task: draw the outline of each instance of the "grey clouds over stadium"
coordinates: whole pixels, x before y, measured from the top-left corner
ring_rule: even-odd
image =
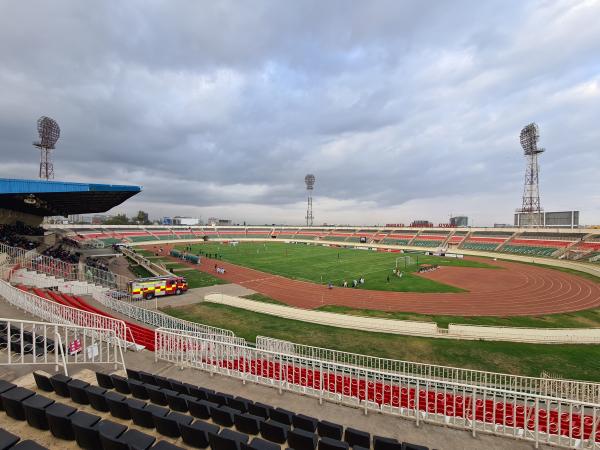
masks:
[[[303,177],[309,171],[317,176],[314,204],[316,223],[380,224],[422,218],[445,222],[450,212],[468,214],[476,226],[511,221],[513,210],[520,205],[524,163],[518,137],[522,125],[537,121],[546,153],[541,156],[541,203],[547,210],[580,209],[582,223],[600,223],[600,34],[598,1],[463,1],[427,3],[416,1],[251,1],[97,1],[2,2],[0,25],[0,177],[36,178],[38,156],[31,143],[36,137],[35,122],[41,114],[55,118],[63,130],[55,155],[56,179],[141,184],[145,190],[118,210],[130,213],[142,208],[155,217],[171,214],[226,217],[251,223],[301,223],[305,206]]]

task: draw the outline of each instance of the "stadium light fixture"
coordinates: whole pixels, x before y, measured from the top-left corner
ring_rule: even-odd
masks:
[[[40,149],[41,155],[39,171],[39,178],[48,180],[49,179],[54,178],[54,173],[53,164],[51,158],[51,150],[55,149],[55,145],[60,136],[60,128],[55,120],[45,116],[41,116],[37,122],[37,129],[39,136],[39,142],[34,142],[33,145]]]

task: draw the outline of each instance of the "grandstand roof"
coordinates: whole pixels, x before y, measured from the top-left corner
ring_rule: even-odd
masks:
[[[96,213],[104,212],[120,204],[142,190],[141,186],[123,185],[95,184],[54,181],[12,179],[0,178],[0,207],[37,216],[51,216],[75,214]]]

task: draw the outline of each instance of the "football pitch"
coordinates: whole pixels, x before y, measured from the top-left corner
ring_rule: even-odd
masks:
[[[357,288],[388,291],[417,292],[464,292],[463,289],[424,278],[415,274],[420,264],[436,264],[442,266],[457,266],[496,269],[494,266],[476,261],[430,256],[420,253],[391,253],[313,245],[277,243],[273,242],[263,243],[240,243],[236,245],[209,242],[192,245],[190,253],[214,255],[227,262],[294,279],[324,284],[331,282],[336,286],[341,286],[345,280],[351,287],[354,280],[365,279],[365,284],[359,284]],[[397,267],[402,273],[401,277],[394,275],[393,270]],[[185,251],[185,245],[175,247]]]

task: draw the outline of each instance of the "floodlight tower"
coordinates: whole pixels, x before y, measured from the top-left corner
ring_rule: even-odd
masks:
[[[530,123],[521,130],[520,137],[520,143],[523,149],[526,160],[526,166],[522,204],[520,212],[526,214],[528,218],[528,226],[538,226],[542,225],[541,220],[542,211],[540,200],[538,176],[539,174],[538,155],[544,152],[544,149],[537,146],[540,137],[538,127],[535,123]]]
[[[314,188],[315,178],[314,174],[307,174],[305,177],[305,181],[308,198],[307,203],[306,222],[307,226],[312,226],[314,217],[313,215],[312,202],[312,192]]]
[[[48,180],[54,178],[54,171],[51,156],[51,150],[53,150],[57,141],[60,136],[60,129],[56,121],[46,116],[41,116],[37,122],[37,128],[40,140],[33,143],[34,146],[39,148],[41,157],[39,169],[39,178]]]

